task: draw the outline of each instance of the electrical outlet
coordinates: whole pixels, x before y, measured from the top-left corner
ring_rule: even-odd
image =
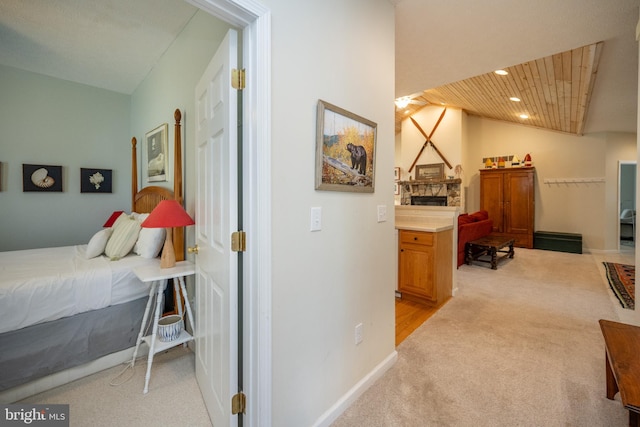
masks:
[[[377,221],[379,222],[383,222],[387,221],[387,206],[385,205],[378,205],[377,208]]]
[[[363,325],[364,324],[360,323],[355,326],[355,345],[356,345],[360,344],[363,340]]]
[[[322,227],[322,208],[320,207],[313,207],[311,208],[310,231],[320,231]]]

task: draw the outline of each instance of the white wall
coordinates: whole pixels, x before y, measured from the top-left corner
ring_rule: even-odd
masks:
[[[535,230],[582,233],[584,248],[593,251],[617,251],[617,160],[634,160],[636,134],[623,134],[607,133],[576,136],[542,130],[520,125],[505,123],[469,116],[467,129],[469,142],[467,148],[465,184],[468,188],[467,206],[470,211],[479,209],[479,171],[482,167],[481,158],[513,153],[522,159],[526,153],[530,153],[536,170],[535,213]],[[545,184],[544,180],[559,178],[605,178],[605,183]]]
[[[169,126],[168,138],[169,152],[169,177],[173,177],[174,109],[179,108],[182,113],[182,130],[184,195],[187,211],[193,214],[195,203],[195,157],[194,153],[195,121],[195,87],[230,26],[226,23],[203,11],[198,11],[146,78],[136,89],[132,95],[132,135],[138,140],[139,188],[150,185],[146,177],[147,152],[144,140],[146,133],[166,122]],[[153,184],[167,187],[173,190],[173,180],[165,182],[154,182]],[[193,228],[187,228],[187,244],[193,241]]]
[[[86,244],[94,233],[99,230],[113,211],[127,209],[130,204],[130,161],[129,132],[130,96],[4,66],[0,66],[0,127],[2,134],[0,141],[0,160],[2,164],[0,194],[0,251]],[[26,164],[62,166],[63,192],[22,192],[22,165]],[[80,172],[81,168],[112,169],[112,193],[80,193]]]
[[[470,116],[453,109],[448,109],[444,119],[432,139],[453,165],[461,161],[464,171],[462,178],[464,199],[462,211],[471,212],[480,209],[479,170],[483,168],[482,158],[516,154],[522,160],[527,153],[531,154],[536,171],[535,212],[535,230],[582,233],[585,248],[592,251],[618,251],[618,236],[617,232],[618,162],[634,160],[636,155],[636,135],[623,133],[605,133],[576,136]],[[408,169],[424,141],[410,121],[405,119],[402,126],[401,165],[404,173]],[[429,134],[442,108],[426,107],[413,116]],[[543,180],[560,178],[604,178],[604,183],[545,184]],[[434,151],[423,154],[419,163],[441,163]],[[461,134],[452,129],[458,127]]]
[[[632,319],[629,322],[640,326],[640,308],[633,311]],[[640,199],[640,185],[637,184],[640,182],[640,173],[636,173],[636,204]],[[640,149],[637,143],[637,136],[636,138],[636,150],[635,159],[638,165],[640,163]],[[636,266],[640,265],[640,251],[637,250],[637,244],[636,242],[635,261]],[[636,31],[636,41],[639,41],[640,29],[640,19],[637,24]],[[640,129],[640,107],[637,114],[637,125]],[[638,95],[638,103],[640,106],[640,86],[639,84]],[[638,71],[639,75],[638,79],[640,83],[640,67],[638,67]],[[640,43],[638,47],[640,53]],[[636,231],[636,237],[638,234]]]
[[[194,86],[230,26],[200,10],[192,19],[174,43],[132,95],[122,94],[7,67],[0,65],[0,126],[3,130],[0,157],[2,163],[0,195],[0,217],[12,227],[0,227],[0,251],[44,247],[85,244],[114,210],[131,210],[131,136],[138,139],[139,187],[147,185],[141,164],[146,164],[143,135],[163,123],[169,123],[170,176],[173,176],[173,112],[177,107],[183,111],[183,145],[185,165],[193,164]],[[22,193],[22,163],[63,166],[63,193]],[[113,192],[109,194],[80,194],[80,167],[113,169]],[[193,206],[193,168],[185,167],[185,196],[187,204]],[[173,188],[173,181],[158,184]]]
[[[454,169],[456,165],[461,164],[463,131],[462,123],[463,115],[461,110],[448,107],[438,127],[433,131],[436,124],[443,111],[443,107],[432,107],[428,106],[418,111],[412,117],[427,135],[433,134],[431,140],[434,145],[430,144],[422,151],[416,165],[439,163],[445,163],[433,146],[435,146],[449,162]],[[409,174],[409,169],[415,160],[424,144],[426,139],[410,119],[404,119],[402,123],[401,133],[402,137],[400,165],[401,165],[401,180],[409,180],[410,175],[415,180],[415,166]],[[445,164],[444,169],[445,176],[454,175],[454,171]]]
[[[306,426],[325,420],[324,414],[380,363],[395,352],[394,292],[395,288],[393,198],[394,132],[394,8],[388,0],[318,0],[314,1],[264,0],[272,15],[272,189],[273,329],[273,426]],[[378,124],[375,179],[375,194],[314,191],[316,109],[319,98],[373,121]],[[309,232],[311,207],[322,207],[322,232]],[[376,205],[387,205],[388,222],[376,222]],[[354,328],[359,322],[364,324],[364,342],[354,345]]]

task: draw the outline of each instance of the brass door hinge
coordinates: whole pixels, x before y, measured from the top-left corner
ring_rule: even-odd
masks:
[[[234,68],[233,70],[232,68],[231,79],[231,84],[233,88],[237,90],[241,90],[245,88],[245,70],[243,69],[239,70]]]
[[[231,250],[235,252],[242,252],[246,251],[246,233],[243,231],[237,231],[232,233],[231,238]]]
[[[246,408],[246,396],[243,392],[239,392],[232,397],[232,414],[238,414],[240,413],[245,414]]]

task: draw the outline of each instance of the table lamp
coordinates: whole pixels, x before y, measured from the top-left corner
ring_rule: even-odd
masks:
[[[194,221],[179,203],[175,200],[162,200],[152,211],[147,219],[142,222],[141,226],[147,228],[166,228],[166,234],[164,246],[162,250],[160,268],[170,268],[175,266],[176,262],[174,249],[172,239],[172,232],[171,228],[192,225],[196,223]]]

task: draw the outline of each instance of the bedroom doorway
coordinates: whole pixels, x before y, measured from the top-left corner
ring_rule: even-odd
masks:
[[[633,161],[620,161],[618,169],[618,223],[619,249],[635,247],[637,229],[636,210],[636,185],[637,163]]]
[[[196,269],[196,377],[208,412],[213,424],[217,426],[233,425],[232,396],[242,391],[239,372],[238,360],[242,357],[241,348],[237,345],[243,332],[239,329],[238,308],[240,275],[238,269],[240,253],[233,253],[229,236],[238,229],[238,161],[237,104],[238,92],[229,86],[231,70],[237,67],[237,31],[230,29],[206,69],[195,89],[196,131],[195,136],[196,172],[196,241],[197,253],[195,257]]]
[[[243,297],[237,302],[242,313],[242,342],[237,343],[244,348],[242,360],[237,363],[242,366],[242,390],[247,399],[241,425],[237,417],[232,417],[230,425],[256,426],[260,425],[269,427],[271,423],[271,308],[271,172],[270,152],[271,148],[270,116],[271,94],[270,72],[271,50],[271,22],[269,9],[258,2],[249,2],[242,0],[184,0],[238,28],[242,35],[242,50],[241,65],[246,71],[246,85],[242,92],[243,106],[241,113],[243,125],[241,129],[242,135],[242,174],[238,178],[243,189],[240,202],[243,207],[242,225],[248,243],[241,267],[243,280]]]

